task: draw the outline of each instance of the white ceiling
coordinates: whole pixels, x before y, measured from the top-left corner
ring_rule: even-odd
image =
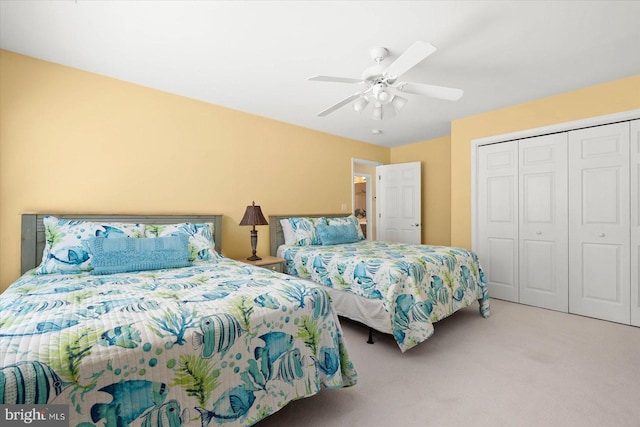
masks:
[[[0,0],[0,48],[18,53],[320,131],[388,147],[392,147],[450,134],[452,120],[640,73],[640,1],[246,1],[102,1],[70,0],[48,1]],[[371,117],[371,106],[361,115],[348,105],[323,118],[315,114],[363,88],[357,85],[308,81],[308,77],[317,74],[356,78],[373,63],[368,50],[379,45],[389,50],[388,64],[418,39],[435,45],[438,49],[399,80],[460,88],[466,92],[460,101],[452,102],[408,94],[409,103],[395,118],[375,122]],[[372,128],[384,131],[381,135],[372,135]]]

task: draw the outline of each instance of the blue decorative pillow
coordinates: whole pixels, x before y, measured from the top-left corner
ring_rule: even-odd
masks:
[[[322,224],[316,226],[317,235],[318,235],[321,241],[322,245],[331,245],[349,243],[353,243],[359,241],[357,233],[355,229],[352,225],[320,225]]]
[[[93,254],[93,266],[92,275],[102,275],[126,272],[185,267],[193,265],[189,262],[190,252],[188,246],[188,236],[183,235],[165,237],[130,239],[126,238],[108,239],[101,237],[94,237],[89,240],[89,245]]]
[[[177,224],[155,225],[146,225],[145,230],[145,236],[149,238],[179,235],[186,235],[188,238],[188,244],[190,252],[190,256],[189,261],[217,261],[222,257],[215,251],[214,232],[214,223],[179,223]]]
[[[295,234],[295,240],[294,245],[298,246],[321,245],[321,242],[316,233],[316,226],[321,224],[326,225],[326,217],[320,217],[316,218],[312,217],[293,217],[288,219]]]
[[[327,218],[327,223],[330,225],[352,225],[355,229],[359,240],[364,240],[365,238],[361,228],[358,219],[353,215],[349,215],[351,216],[343,217]]]
[[[101,236],[105,238],[133,238],[144,237],[144,225],[133,223],[101,223],[79,220],[62,219],[48,215],[43,220],[45,231],[45,246],[41,263],[33,273],[38,274],[62,273],[75,274],[89,271],[93,268],[92,263],[92,254],[88,246],[88,240],[92,237]]]

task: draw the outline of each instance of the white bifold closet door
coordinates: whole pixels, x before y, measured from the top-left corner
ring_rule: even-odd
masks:
[[[630,157],[631,165],[631,324],[635,326],[640,326],[640,294],[639,290],[640,284],[640,120],[634,120],[630,124],[631,134],[630,140],[631,146],[631,153]]]
[[[568,312],[567,167],[567,133],[561,133],[479,147],[478,198],[478,217],[479,231],[476,249],[484,269],[490,297]]]
[[[569,312],[624,323],[630,323],[630,161],[630,122],[626,122],[570,131],[568,143],[569,171]]]
[[[559,133],[520,140],[519,147],[519,302],[540,307],[567,312],[568,308],[568,232],[567,227],[568,215],[567,192],[567,133]]]
[[[518,141],[510,141],[504,143],[482,146],[478,149],[478,185],[477,192],[479,201],[477,216],[479,227],[476,251],[483,267],[490,297],[518,302],[519,298],[518,277]]]

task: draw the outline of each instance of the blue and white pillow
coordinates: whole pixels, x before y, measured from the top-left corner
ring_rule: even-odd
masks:
[[[214,223],[179,223],[177,224],[168,224],[164,225],[160,224],[148,225],[145,226],[145,236],[149,238],[155,237],[176,236],[174,235],[186,234],[189,238],[189,249],[191,254],[189,260],[190,262],[205,261],[217,261],[222,257],[215,251],[214,232]]]
[[[345,217],[341,217],[329,218],[327,220],[328,225],[352,225],[356,230],[358,236],[358,240],[364,240],[365,238],[357,218],[353,215]]]
[[[317,234],[316,227],[317,224],[327,224],[325,216],[316,218],[310,217],[291,217],[289,221],[294,232],[295,238],[294,245],[299,246],[320,245],[322,244]]]
[[[131,238],[106,239],[102,237],[93,237],[88,240],[93,256],[93,269],[89,274],[96,275],[104,275],[128,272],[187,267],[193,264],[189,262],[190,252],[188,246],[188,236],[184,234],[174,236],[130,239]]]
[[[333,245],[349,243],[353,243],[359,241],[357,233],[353,226],[344,224],[340,225],[329,225],[317,224],[316,229],[317,233],[321,241],[322,245]]]
[[[54,216],[46,216],[43,220],[46,241],[41,264],[35,269],[34,274],[46,274],[57,273],[76,274],[92,270],[92,255],[88,242],[91,237],[118,238],[135,238],[144,237],[144,225],[133,223],[101,223],[79,220],[61,219]]]

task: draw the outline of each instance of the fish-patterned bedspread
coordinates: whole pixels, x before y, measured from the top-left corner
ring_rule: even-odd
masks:
[[[277,411],[290,401],[316,394],[322,388],[350,387],[356,383],[357,374],[347,352],[339,322],[325,290],[299,279],[224,258],[218,262],[183,268],[98,276],[53,274],[35,276],[28,272],[11,285],[0,297],[0,404],[69,404],[70,426],[130,426],[161,427],[225,425],[231,426],[250,425]]]
[[[285,259],[285,270],[288,274],[309,279],[320,284],[364,297],[382,301],[384,307],[389,314],[394,337],[403,352],[424,341],[432,335],[434,330],[433,323],[478,300],[482,316],[489,317],[490,305],[486,282],[476,254],[466,249],[440,246],[414,245],[394,242],[372,241],[361,241],[353,243],[323,246],[281,246],[278,250],[278,255]]]

